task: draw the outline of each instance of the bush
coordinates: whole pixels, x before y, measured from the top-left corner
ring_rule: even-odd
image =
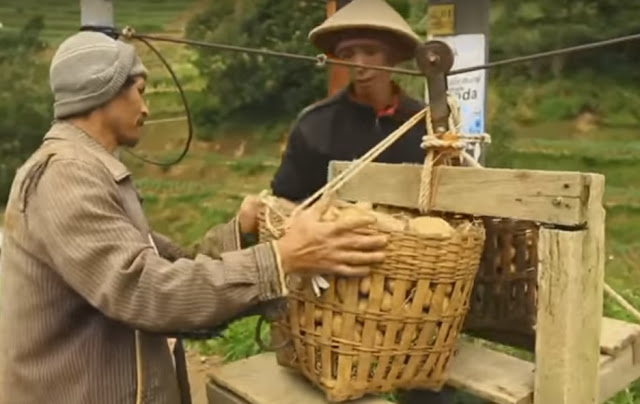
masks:
[[[249,116],[254,120],[271,119],[275,116],[286,119],[294,117],[301,108],[321,97],[326,93],[325,73],[316,69],[310,62],[236,52],[199,49],[194,62],[206,83],[204,92],[193,101],[193,110],[198,126],[215,127],[224,120]],[[294,53],[313,55],[319,53],[308,41],[307,34],[316,25],[322,22],[325,16],[325,8],[318,6],[317,2],[304,1],[242,0],[217,0],[188,23],[187,36],[193,39]]]
[[[41,17],[36,17],[26,23],[23,29],[16,33],[0,31],[0,69],[2,76],[0,83],[0,206],[5,205],[16,170],[37,147],[50,125],[52,113],[52,96],[45,78],[48,77],[48,66],[38,61],[39,53],[46,46],[39,38],[44,25]]]

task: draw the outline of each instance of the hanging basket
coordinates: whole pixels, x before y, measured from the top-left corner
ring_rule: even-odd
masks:
[[[484,245],[485,231],[481,220],[459,216],[438,216],[429,212],[432,167],[441,164],[451,164],[451,158],[471,158],[461,150],[466,146],[454,132],[434,135],[430,122],[429,109],[424,109],[299,206],[271,197],[263,196],[264,206],[259,216],[260,240],[264,242],[279,238],[286,233],[287,220],[324,193],[332,192],[353,177],[363,165],[371,161],[419,120],[426,116],[428,133],[422,146],[429,150],[425,159],[420,188],[420,210],[399,209],[387,206],[337,201],[323,220],[333,220],[349,211],[359,210],[361,214],[375,215],[377,221],[370,229],[373,234],[386,234],[389,239],[384,263],[371,268],[370,275],[363,278],[323,277],[329,287],[319,294],[313,279],[290,277],[288,281],[289,294],[280,317],[272,323],[272,342],[276,347],[278,363],[297,370],[324,392],[330,401],[337,402],[359,398],[369,393],[381,393],[401,389],[421,388],[439,391],[445,383],[450,362],[454,355],[459,335],[469,309],[470,298]],[[449,128],[456,128],[456,122],[450,122]]]
[[[539,226],[532,222],[498,218],[485,218],[486,240],[478,273],[472,294],[470,311],[466,319],[463,331],[497,342],[532,350],[535,345],[535,328],[537,308],[538,236]]]
[[[440,390],[446,381],[448,365],[453,357],[460,331],[469,308],[470,297],[484,243],[484,229],[480,222],[459,218],[450,219],[446,222],[433,217],[425,218],[416,213],[402,212],[407,220],[407,228],[394,230],[373,226],[371,231],[390,236],[385,263],[371,268],[371,275],[363,278],[325,277],[330,287],[319,296],[315,294],[310,279],[295,279],[289,283],[290,291],[282,317],[272,324],[272,343],[281,347],[277,350],[278,364],[298,370],[326,393],[328,399],[335,402],[358,398],[368,393],[388,392],[400,388],[421,388]],[[284,224],[281,218],[266,206],[260,216],[260,241],[270,241],[282,233],[276,226]],[[418,229],[418,223],[425,222],[447,224],[446,231],[426,234]]]

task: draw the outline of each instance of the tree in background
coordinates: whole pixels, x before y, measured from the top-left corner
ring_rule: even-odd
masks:
[[[48,67],[38,60],[39,54],[45,47],[39,36],[44,26],[42,18],[36,17],[26,23],[20,32],[5,32],[0,29],[0,69],[2,76],[0,83],[0,206],[5,205],[16,170],[37,147],[50,125],[52,114],[52,96],[48,87],[44,86],[42,78],[48,76]]]
[[[200,49],[194,62],[206,84],[205,90],[193,102],[197,123],[202,126],[214,126],[225,120],[242,120],[247,115],[252,120],[280,118],[291,119],[304,107],[326,95],[327,87],[326,70],[314,68],[309,62],[224,51],[218,52],[207,49]],[[211,2],[207,9],[189,22],[187,29],[187,37],[194,39],[308,55],[315,55],[319,52],[310,43],[307,37],[310,30],[326,18],[326,2],[322,0],[305,1],[283,0],[217,0]],[[392,0],[391,4],[403,15],[407,16],[411,13],[410,0]]]
[[[218,52],[204,49],[199,51],[194,62],[206,83],[205,91],[193,102],[198,124],[214,126],[224,120],[248,114],[253,120],[271,116],[293,116],[302,107],[325,94],[325,76],[309,66],[308,62],[225,51]],[[209,7],[190,22],[187,28],[187,36],[194,39],[287,52],[313,55],[317,53],[307,40],[307,33],[324,18],[325,10],[320,1],[242,0],[217,0],[211,2]]]

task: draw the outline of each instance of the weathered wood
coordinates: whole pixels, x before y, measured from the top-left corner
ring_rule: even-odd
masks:
[[[537,222],[571,226],[583,225],[587,221],[586,210],[593,175],[575,172],[498,169],[441,166],[435,168],[433,173],[431,210],[483,216],[506,217]],[[418,199],[422,169],[422,165],[370,163],[351,179],[337,190],[337,196],[342,199],[353,201],[367,201],[405,208],[419,208]],[[329,166],[329,181],[349,167],[350,162],[332,161]]]
[[[297,373],[277,365],[275,354],[271,353],[265,353],[225,365],[211,374],[211,385],[210,390],[229,392],[241,399],[238,404],[296,404],[300,403],[311,404],[327,404],[328,402],[322,392]],[[352,404],[391,404],[390,402],[378,397],[371,396],[348,402]],[[219,404],[210,399],[210,404]],[[236,404],[232,400],[229,404]]]
[[[534,364],[518,358],[484,347],[470,343],[460,343],[460,347],[457,355],[452,361],[447,384],[457,389],[465,391],[496,404],[533,404]]]
[[[206,385],[207,389],[207,402],[210,404],[249,404],[246,400],[240,396],[217,384],[210,382]]]
[[[589,224],[589,230],[579,231],[541,230],[539,248],[540,260],[538,290],[535,389],[534,395],[536,404],[548,403],[567,404],[594,404],[598,402],[599,392],[598,378],[602,309],[603,266],[601,262],[604,240],[600,235],[600,222],[595,218]]]
[[[604,317],[602,320],[602,325],[600,343],[600,351],[605,354],[615,356],[619,352],[628,347],[640,339],[640,325],[623,321],[616,319]]]
[[[617,352],[616,356],[607,356],[609,359],[601,365],[599,376],[599,402],[603,403],[625,389],[632,383],[640,378],[640,363],[638,363],[637,352],[640,347],[640,340],[636,340],[631,344],[627,345]]]
[[[279,366],[273,354],[261,354],[248,359],[223,366],[212,375],[212,380],[207,387],[207,396],[210,404],[269,404],[292,403],[302,397],[311,404],[328,404],[323,394],[313,387],[303,378]],[[533,404],[535,372],[534,364],[473,342],[461,341],[456,356],[452,361],[447,384],[455,388],[496,404]],[[603,403],[614,395],[626,388],[630,383],[640,378],[640,357],[636,354],[640,348],[640,336],[637,332],[640,326],[609,318],[603,318],[600,342],[599,369],[599,383],[600,389],[598,403]],[[376,399],[362,400],[357,404],[387,404],[387,401]],[[266,380],[262,377],[266,374],[271,376]],[[284,396],[291,394],[290,401]],[[607,355],[603,352],[614,352]],[[280,396],[284,390],[286,395]]]

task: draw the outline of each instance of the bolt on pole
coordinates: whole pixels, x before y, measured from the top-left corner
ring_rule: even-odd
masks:
[[[455,54],[455,62],[453,69],[482,65],[488,63],[490,24],[490,0],[429,0],[428,11],[428,24],[427,31],[430,39],[443,41],[450,45]],[[487,79],[488,73],[485,69],[448,77],[447,90],[459,98],[462,110],[462,132],[466,134],[483,134],[486,129],[487,91]],[[471,154],[478,158],[480,163],[484,163],[486,145],[482,144],[475,148]],[[425,99],[429,98],[428,91],[425,91]]]
[[[81,16],[81,26],[83,30],[90,30],[103,32],[109,34],[113,34],[115,25],[114,22],[114,0],[80,0]]]

